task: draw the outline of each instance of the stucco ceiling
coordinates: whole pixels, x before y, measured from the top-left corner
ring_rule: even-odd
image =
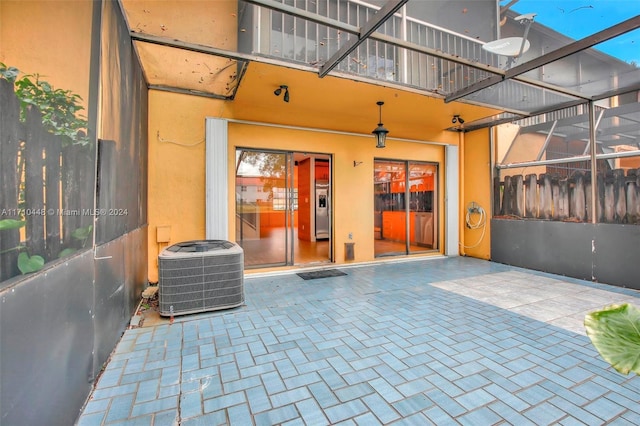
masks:
[[[252,61],[242,79],[231,107],[236,118],[275,123],[362,133],[369,133],[376,127],[379,117],[378,101],[386,102],[382,108],[382,122],[390,131],[389,137],[416,139],[422,140],[452,126],[451,117],[457,114],[472,121],[497,112],[486,108],[455,102],[445,104],[443,100],[404,90],[330,76],[320,79],[316,73],[284,68]],[[290,93],[290,102],[283,102],[283,96],[276,96],[273,91],[281,85],[287,85]]]

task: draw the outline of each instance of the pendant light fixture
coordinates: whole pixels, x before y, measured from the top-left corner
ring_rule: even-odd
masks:
[[[385,148],[386,136],[389,132],[383,125],[381,115],[382,104],[383,106],[385,102],[380,101],[376,102],[379,107],[379,122],[377,128],[371,132],[375,135],[376,141],[376,148]]]

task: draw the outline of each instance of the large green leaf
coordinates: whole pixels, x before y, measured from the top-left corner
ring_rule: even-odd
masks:
[[[45,261],[42,257],[37,255],[30,256],[25,252],[21,252],[18,257],[18,267],[22,274],[26,274],[36,272],[41,269],[44,265]]]
[[[7,80],[11,82],[15,82],[16,79],[19,74],[19,70],[17,68],[13,67],[6,67],[5,63],[0,63],[0,76],[4,77]]]
[[[610,305],[598,311],[587,314],[584,322],[588,336],[602,357],[619,372],[626,375],[631,371],[640,375],[640,309],[630,304]]]
[[[88,238],[91,234],[93,229],[92,225],[88,225],[88,226],[82,228],[78,228],[73,231],[71,235],[72,235],[72,237],[79,240],[83,240]]]
[[[58,255],[58,258],[62,258],[70,255],[76,252],[78,250],[74,248],[65,248],[65,249],[61,251]]]
[[[25,225],[25,221],[23,221],[12,219],[4,219],[0,220],[0,230],[5,230],[16,229],[20,228]]]

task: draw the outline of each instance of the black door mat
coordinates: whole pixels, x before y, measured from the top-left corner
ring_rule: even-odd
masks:
[[[336,269],[329,269],[325,270],[321,270],[309,272],[299,273],[296,274],[305,280],[310,280],[322,278],[326,278],[346,275],[348,274]]]

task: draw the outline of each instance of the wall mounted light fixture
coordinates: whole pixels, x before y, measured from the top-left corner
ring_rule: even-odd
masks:
[[[464,124],[465,120],[459,115],[454,115],[451,122],[454,124],[458,123],[463,124]]]
[[[274,95],[279,96],[282,92],[284,89],[284,94],[283,99],[285,102],[289,102],[290,99],[289,94],[288,86],[286,85],[279,85],[281,86],[274,91]]]
[[[377,128],[371,132],[375,135],[376,141],[376,148],[385,148],[386,136],[389,132],[383,125],[381,115],[382,104],[383,106],[385,102],[380,101],[376,102],[379,107],[379,122]]]

